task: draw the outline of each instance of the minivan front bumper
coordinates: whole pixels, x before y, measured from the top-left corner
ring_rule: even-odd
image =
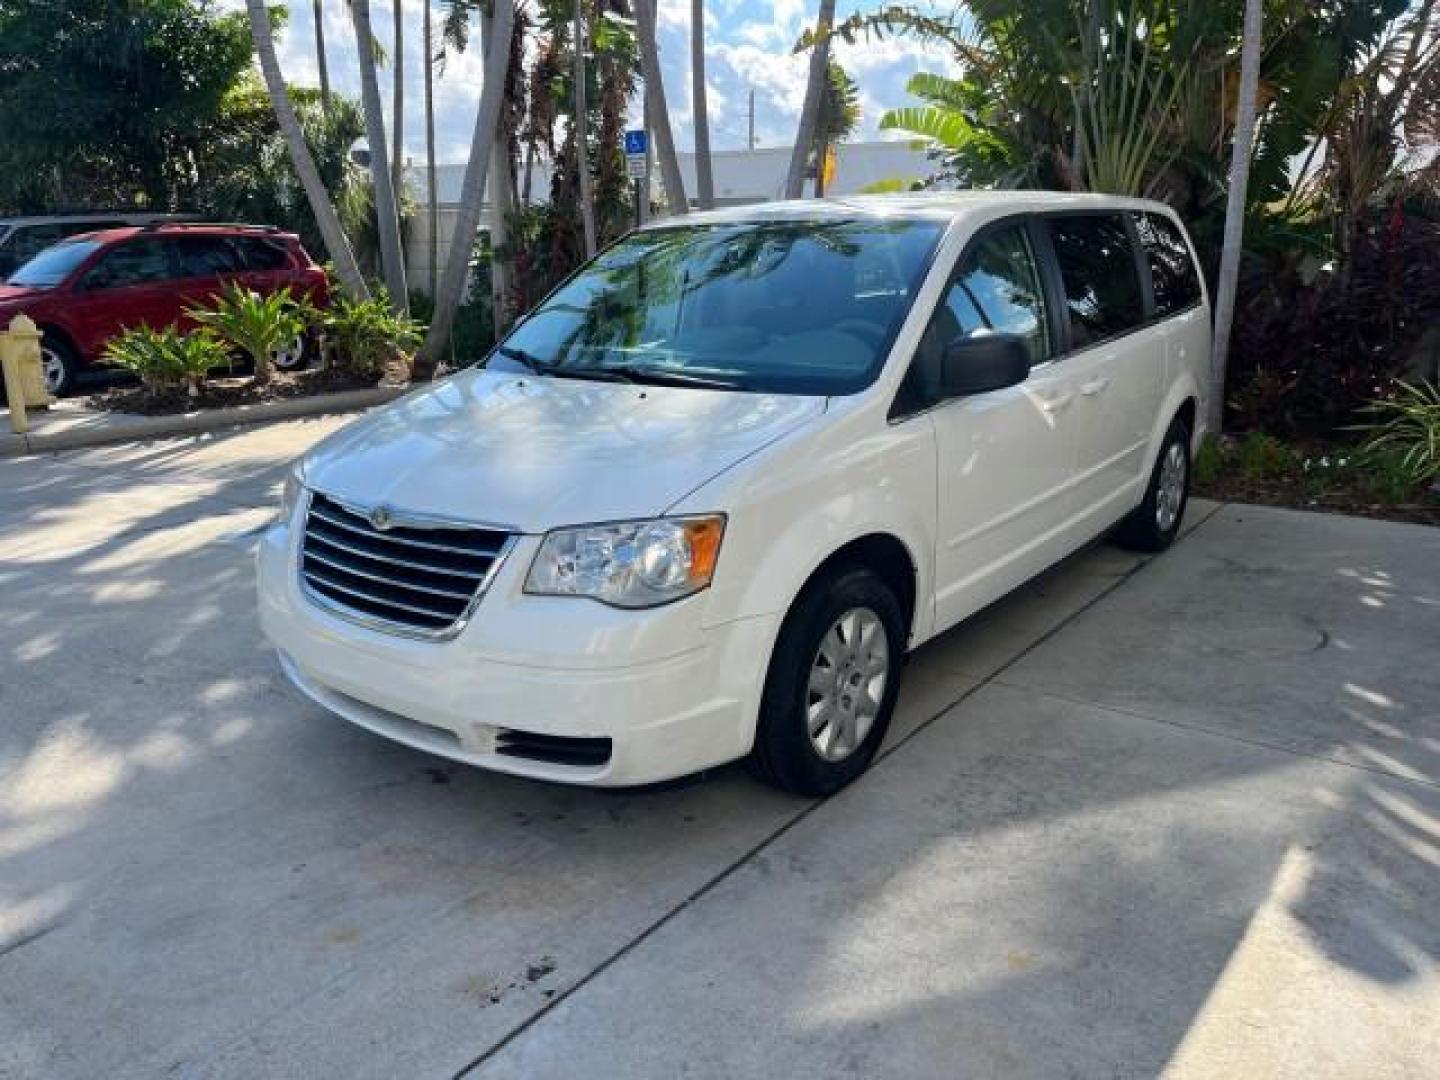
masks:
[[[294,529],[280,522],[262,535],[257,558],[260,621],[291,681],[313,701],[360,726],[407,745],[469,764],[540,779],[601,786],[635,785],[670,779],[739,758],[751,749],[758,703],[779,617],[743,619],[707,628],[701,623],[705,594],[649,611],[622,611],[585,599],[527,596],[521,586],[539,538],[521,536],[462,632],[451,641],[418,641],[353,623],[317,605],[303,593],[296,570]]]

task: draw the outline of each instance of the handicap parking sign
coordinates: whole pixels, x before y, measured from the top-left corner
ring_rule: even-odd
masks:
[[[633,156],[646,155],[648,148],[648,134],[645,129],[629,130],[625,132],[625,154]]]

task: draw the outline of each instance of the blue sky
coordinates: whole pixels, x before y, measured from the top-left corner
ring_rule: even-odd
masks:
[[[794,42],[815,17],[819,0],[706,0],[707,79],[712,149],[739,149],[745,146],[748,91],[755,90],[757,143],[762,146],[788,145],[793,139],[804,92],[806,57],[790,54]],[[858,84],[862,105],[862,138],[877,137],[876,126],[883,110],[907,103],[903,85],[915,70],[952,71],[946,51],[902,39],[849,47],[840,43],[836,55]],[[467,155],[482,75],[478,46],[450,60],[437,88],[437,154],[441,162],[464,161]],[[683,151],[693,147],[689,61],[690,0],[659,0],[659,35],[662,65],[677,143]],[[282,66],[290,82],[314,85],[317,81],[310,0],[289,0],[290,22],[279,43]],[[327,43],[332,80],[340,91],[359,97],[354,33],[343,0],[324,0]],[[407,149],[417,162],[423,159],[419,32],[421,0],[403,0],[412,32],[407,49]],[[377,34],[390,49],[391,0],[372,0],[372,18]],[[864,3],[839,3],[837,16],[881,7],[881,0]],[[220,0],[222,8],[243,8],[243,0]],[[382,84],[388,88],[389,73],[382,71]]]

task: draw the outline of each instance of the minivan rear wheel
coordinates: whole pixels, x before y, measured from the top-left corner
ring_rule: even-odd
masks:
[[[893,712],[903,664],[905,635],[902,607],[889,586],[868,568],[851,566],[825,576],[809,586],[784,620],[767,675],[754,748],[748,762],[751,772],[769,784],[806,796],[826,796],[843,788],[867,768],[882,742]]]
[[[1177,417],[1167,431],[1149,481],[1144,501],[1116,530],[1115,537],[1123,545],[1138,551],[1154,553],[1167,549],[1178,536],[1188,501],[1190,481],[1190,430],[1183,420]]]

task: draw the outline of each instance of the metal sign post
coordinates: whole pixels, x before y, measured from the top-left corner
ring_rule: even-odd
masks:
[[[642,129],[626,130],[624,138],[628,175],[634,182],[637,227],[643,225],[647,217],[648,191],[643,191],[643,181],[646,177],[649,146],[647,130]]]

